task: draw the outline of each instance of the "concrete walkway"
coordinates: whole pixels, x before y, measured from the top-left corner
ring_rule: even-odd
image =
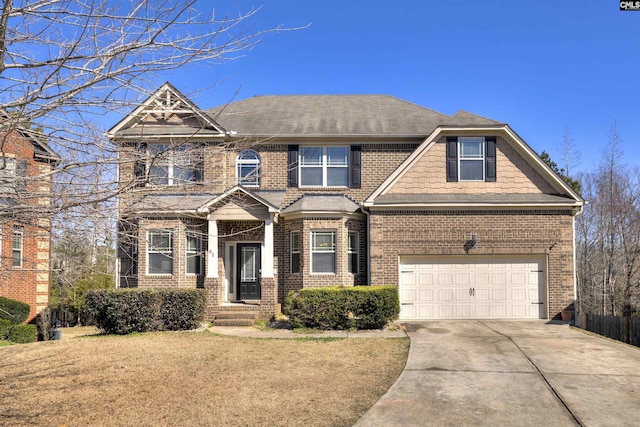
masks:
[[[555,324],[542,321],[433,321],[417,323],[403,323],[412,341],[407,366],[397,381],[381,399],[357,422],[356,426],[584,426],[637,426],[640,422],[640,349],[582,332],[563,324]]]

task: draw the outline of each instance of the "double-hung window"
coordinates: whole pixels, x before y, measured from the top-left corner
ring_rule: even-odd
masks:
[[[359,252],[359,232],[350,231],[348,234],[348,272],[354,274],[358,274]]]
[[[198,275],[202,274],[203,257],[202,248],[202,240],[199,236],[194,233],[188,233],[186,239],[186,274],[194,274]]]
[[[484,138],[461,137],[458,142],[459,162],[459,181],[484,181]]]
[[[300,248],[301,240],[300,242],[301,232],[299,231],[292,231],[290,234],[290,273],[300,273],[300,257],[301,255]]]
[[[349,147],[341,147],[327,146],[325,147],[300,147],[299,170],[300,175],[299,180],[301,186],[318,187],[349,187]]]
[[[336,231],[311,231],[311,273],[336,273]]]
[[[185,144],[178,146],[173,146],[169,144],[148,144],[149,168],[149,177],[151,184],[158,185],[177,185],[199,181],[199,169],[197,165],[201,151],[192,144]]]
[[[148,274],[163,274],[168,275],[173,274],[173,232],[170,230],[153,229],[148,231],[148,244],[147,248],[148,268]]]
[[[477,181],[496,182],[496,137],[447,137],[446,144],[446,173],[448,182],[473,181]]]
[[[236,162],[236,175],[238,184],[245,186],[256,187],[260,186],[260,175],[261,171],[260,158],[259,154],[253,150],[243,150],[238,156]]]
[[[23,230],[20,228],[14,228],[13,233],[12,256],[12,267],[19,268],[23,267]]]

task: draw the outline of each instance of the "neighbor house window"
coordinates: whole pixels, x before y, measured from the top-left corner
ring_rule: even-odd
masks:
[[[12,258],[12,266],[19,268],[23,266],[23,230],[16,228],[13,232]]]
[[[236,162],[237,167],[236,170],[236,175],[238,184],[256,187],[260,185],[260,175],[261,171],[260,158],[259,154],[253,150],[243,150],[238,156]]]
[[[176,185],[195,182],[201,180],[200,174],[201,150],[192,144],[184,144],[177,147],[169,144],[149,144],[147,149],[149,158],[148,162],[150,183],[157,185]]]
[[[348,273],[358,274],[359,250],[359,233],[350,231],[348,234]]]
[[[293,231],[290,235],[290,273],[300,273],[300,239],[301,235],[300,231]]]
[[[186,270],[187,274],[194,274],[198,275],[202,274],[203,257],[202,252],[202,239],[194,234],[188,234],[186,238]]]
[[[446,165],[447,181],[451,182],[466,181],[479,181],[496,182],[496,137],[447,137],[446,144]]]
[[[299,169],[301,186],[330,187],[349,187],[349,147],[300,147]]]
[[[336,273],[336,231],[311,231],[311,273]]]
[[[173,232],[170,230],[163,230],[155,229],[148,231],[148,247],[147,251],[148,265],[148,274],[166,274],[168,275],[173,273]]]

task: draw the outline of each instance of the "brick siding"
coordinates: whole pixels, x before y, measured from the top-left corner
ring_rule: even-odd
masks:
[[[474,232],[478,234],[478,244],[469,252],[474,255],[543,255],[548,257],[548,287],[550,317],[558,317],[560,311],[573,302],[573,218],[571,210],[549,211],[429,211],[413,212],[391,211],[373,211],[370,218],[371,283],[375,285],[388,284],[398,285],[399,257],[405,255],[465,255],[464,245]]]
[[[27,161],[26,191],[19,195],[18,200],[21,204],[35,206],[34,215],[21,216],[19,222],[13,219],[0,221],[1,233],[0,249],[1,253],[0,262],[0,296],[18,300],[30,304],[30,312],[26,322],[33,322],[37,314],[47,306],[49,301],[50,259],[50,218],[37,210],[38,206],[46,207],[50,206],[51,186],[49,175],[52,166],[48,164],[39,162],[34,159],[34,147],[30,141],[13,131],[10,135],[3,139],[3,153],[6,157]],[[12,248],[14,227],[19,228],[23,233],[23,242],[22,267],[12,267]]]

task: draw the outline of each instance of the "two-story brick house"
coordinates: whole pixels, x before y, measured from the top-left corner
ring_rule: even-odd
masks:
[[[0,296],[22,301],[30,305],[29,322],[33,321],[38,313],[49,304],[50,238],[51,221],[48,213],[51,202],[51,171],[60,161],[59,156],[49,147],[41,134],[14,123],[13,117],[4,111],[0,111],[2,130],[0,138]]]
[[[275,313],[289,291],[308,287],[392,284],[400,286],[403,319],[460,318],[553,318],[574,300],[574,216],[580,211],[584,201],[554,173],[508,125],[462,111],[450,117],[391,96],[368,95],[306,96],[259,96],[203,111],[168,83],[107,133],[119,149],[120,280],[121,287],[199,287],[207,290],[207,316],[247,304],[265,316]]]

